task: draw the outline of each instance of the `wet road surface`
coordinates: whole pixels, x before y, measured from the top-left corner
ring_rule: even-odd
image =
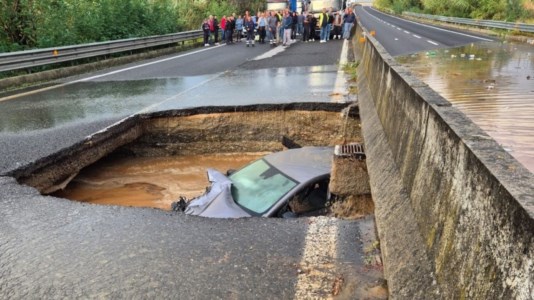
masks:
[[[492,41],[492,38],[470,33],[442,28],[437,26],[422,24],[383,13],[373,8],[369,7],[357,6],[355,11],[360,21],[369,32],[373,30],[376,34],[375,37],[387,50],[393,56],[394,56],[426,50],[454,47],[475,42]]]
[[[534,50],[531,45],[516,43],[511,43],[489,42],[491,43],[478,43],[456,48],[429,51],[395,58],[400,62],[409,67],[417,76],[457,107],[500,144],[529,170],[534,173],[534,105]]]
[[[341,292],[342,298],[386,297],[380,260],[373,250],[376,241],[373,218],[350,221],[321,217],[288,220],[257,218],[230,220],[203,219],[155,209],[94,205],[39,194],[35,189],[19,185],[13,178],[0,176],[0,298],[185,298],[208,299],[245,298],[275,299],[296,298],[328,298],[335,282],[343,282]],[[220,47],[201,52],[201,70],[193,68],[199,58],[186,60],[170,59],[160,63],[153,59],[141,68],[131,64],[127,70],[116,68],[92,74],[88,78],[73,77],[58,83],[57,87],[0,102],[1,123],[0,142],[0,174],[44,157],[73,144],[135,112],[205,105],[226,105],[307,101],[332,101],[331,93],[336,77],[341,41],[324,44],[295,44],[285,51],[298,54],[297,47],[315,54],[248,60],[271,49],[258,47],[254,49]]]
[[[0,97],[0,175],[7,173],[38,158],[46,156],[81,140],[85,137],[135,113],[200,106],[219,105],[234,105],[264,103],[311,102],[332,101],[331,95],[334,91],[342,42],[338,40],[326,44],[298,42],[287,48],[280,47],[272,48],[268,45],[258,45],[253,48],[247,48],[242,44],[198,49],[188,52],[113,68],[81,76],[76,76],[59,81],[43,90],[30,91],[19,96]]]
[[[342,274],[345,279],[344,291],[352,295],[359,294],[380,284],[376,280],[381,271],[371,263],[364,261],[375,229],[367,224],[373,220],[345,221],[323,218],[283,220],[279,219],[253,218],[232,220],[210,219],[180,215],[153,209],[92,205],[39,195],[35,190],[18,185],[11,179],[0,177],[0,262],[0,297],[12,299],[32,298],[165,298],[226,299],[230,298],[289,299],[294,298],[300,277],[323,272],[324,283],[330,288],[336,277]],[[330,232],[317,234],[315,238],[336,238],[337,242],[329,253],[316,253],[323,263],[310,270],[301,257],[308,230],[313,223]],[[315,297],[327,297],[329,290],[325,294],[316,294]]]

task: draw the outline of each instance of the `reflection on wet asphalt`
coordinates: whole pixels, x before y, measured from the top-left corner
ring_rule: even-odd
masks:
[[[11,100],[0,102],[0,132],[16,132],[29,131],[57,127],[71,123],[93,122],[104,119],[120,118],[135,113],[152,104],[160,102],[188,88],[206,80],[205,76],[146,80],[138,81],[80,82],[63,86],[46,91],[28,95]]]
[[[490,42],[490,43],[474,44],[457,48],[425,52],[396,58],[399,62],[408,66],[417,76],[463,112],[491,136],[528,169],[534,173],[534,104],[534,47],[524,44]]]
[[[263,103],[302,102],[331,101],[330,97],[337,74],[337,66],[318,66],[271,69],[231,71],[216,75],[129,81],[79,82],[6,101],[0,102],[0,133],[7,132],[12,133],[58,127],[71,123],[93,122],[102,119],[122,118],[140,111],[154,111],[201,106],[224,105],[243,105]]]
[[[317,66],[313,67],[300,67],[253,70],[239,70],[226,72],[198,87],[185,92],[156,106],[152,107],[149,111],[157,111],[181,108],[204,106],[227,105],[243,105],[273,103],[304,102],[330,102],[337,74],[337,66]]]

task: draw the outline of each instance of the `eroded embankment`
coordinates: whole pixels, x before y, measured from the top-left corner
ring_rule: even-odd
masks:
[[[376,206],[375,214],[385,265],[385,273],[391,297],[408,299],[423,298],[531,299],[534,294],[534,177],[485,133],[445,100],[399,65],[372,36],[363,36],[359,25],[355,47],[355,56],[361,59],[358,87],[364,137],[367,147],[367,162],[373,196]]]

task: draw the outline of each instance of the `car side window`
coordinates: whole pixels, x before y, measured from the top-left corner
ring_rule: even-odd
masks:
[[[298,215],[319,210],[326,207],[328,202],[328,187],[329,179],[325,179],[311,184],[296,194],[293,198],[289,200],[288,206],[289,210]]]

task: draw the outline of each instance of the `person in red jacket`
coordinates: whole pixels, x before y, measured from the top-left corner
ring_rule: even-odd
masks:
[[[221,40],[224,41],[226,40],[226,27],[227,19],[225,15],[222,16],[220,23],[220,27],[222,30],[222,36]]]

